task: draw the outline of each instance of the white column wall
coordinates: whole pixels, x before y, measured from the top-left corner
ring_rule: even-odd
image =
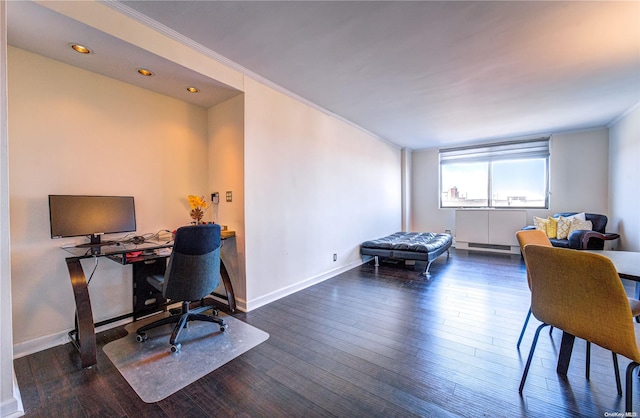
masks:
[[[209,135],[209,199],[212,192],[219,192],[219,203],[211,208],[213,213],[209,214],[215,222],[226,226],[230,230],[235,231],[237,237],[224,240],[221,255],[230,277],[234,290],[237,305],[239,309],[246,310],[245,234],[244,203],[244,95],[242,94],[209,109],[208,113]],[[232,202],[226,202],[226,191],[232,191]],[[218,293],[222,293],[221,287]]]
[[[640,251],[640,117],[640,103],[610,126],[609,155],[609,180],[611,216],[609,221],[611,230],[616,231],[621,234],[619,249],[629,251]]]
[[[0,302],[0,355],[0,417],[6,417],[21,416],[23,412],[19,389],[14,375],[13,360],[12,316],[11,305],[12,300],[11,289],[9,193],[8,166],[9,159],[8,152],[7,77],[7,56],[6,5],[5,1],[0,1]]]

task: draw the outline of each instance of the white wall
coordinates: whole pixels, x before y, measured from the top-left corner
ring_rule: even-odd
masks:
[[[609,215],[608,198],[608,150],[609,144],[607,128],[596,129],[551,135],[550,188],[551,193],[549,210],[527,210],[528,223],[532,223],[534,216],[546,217],[555,213],[569,211],[583,211]],[[450,228],[455,235],[455,209],[439,209],[439,162],[437,149],[413,151],[412,172],[412,231],[440,232]],[[616,230],[609,225],[606,230],[612,232]]]
[[[171,229],[190,223],[187,194],[208,194],[208,165],[207,110],[18,49],[9,47],[9,138],[12,287],[15,355],[67,341],[65,332],[73,328],[74,304],[68,272],[64,261],[65,253],[58,247],[75,239],[50,240],[47,194],[78,194],[131,195],[135,197],[139,233],[155,232],[161,229]],[[102,258],[90,286],[95,320],[131,311],[131,268]],[[92,261],[86,261],[85,272],[93,267]]]
[[[245,197],[247,300],[249,310],[360,263],[359,242],[401,230],[401,158],[399,149],[375,139],[360,130],[307,106],[250,79],[245,79]],[[333,253],[338,254],[338,261],[333,262]]]
[[[409,231],[411,228],[411,200],[412,196],[411,189],[411,178],[412,151],[404,147],[401,151],[401,178],[402,186],[401,184],[402,198],[401,204],[402,210],[402,231]]]
[[[240,95],[211,108],[208,113],[209,125],[209,185],[210,193],[219,192],[219,204],[212,207],[213,213],[207,215],[212,217],[215,222],[225,225],[236,233],[236,238],[224,240],[221,255],[230,277],[234,289],[237,306],[242,310],[246,310],[245,233],[244,206],[244,95]],[[226,202],[226,191],[232,191],[232,202]],[[222,287],[218,293],[222,293]]]
[[[611,216],[610,221],[611,229],[621,234],[619,249],[630,251],[640,251],[640,117],[640,103],[610,127],[609,154],[609,179]]]
[[[608,215],[609,210],[608,203],[608,145],[608,128],[597,129],[552,135],[551,145],[550,178],[550,210],[542,213],[554,213],[567,211],[588,212]],[[531,214],[528,219],[532,222]]]
[[[412,217],[410,231],[431,232],[444,232],[445,229],[454,230],[455,222],[455,209],[439,209],[439,161],[437,149],[415,150],[412,155],[411,185],[412,195],[411,202],[412,206],[411,213]]]
[[[13,359],[12,319],[11,304],[12,300],[11,289],[10,242],[9,208],[8,153],[8,145],[7,84],[6,5],[5,1],[0,1],[0,302],[0,353],[0,417],[21,416],[23,411],[19,390],[14,376]]]

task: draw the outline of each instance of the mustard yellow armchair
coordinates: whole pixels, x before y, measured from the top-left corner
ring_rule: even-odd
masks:
[[[521,230],[516,233],[517,240],[518,240],[521,252],[524,258],[523,248],[529,244],[534,244],[548,246],[553,246],[547,236],[543,231],[533,229],[531,230]],[[519,348],[523,338],[532,312],[530,307],[529,309],[517,343],[517,348]],[[527,269],[527,278],[530,288],[528,268]],[[525,263],[526,265],[526,258]]]
[[[626,369],[626,388],[625,403],[627,413],[632,411],[632,398],[633,370],[640,365],[640,351],[635,333],[632,310],[620,278],[611,260],[601,255],[567,249],[530,244],[524,247],[524,254],[528,269],[531,292],[531,309],[534,316],[543,323],[537,329],[518,390],[522,393],[539,334],[543,327],[551,325],[577,337],[600,346],[629,358],[631,362]]]
[[[552,243],[544,232],[539,230],[521,230],[516,233],[516,236],[522,253],[524,258],[524,254],[523,250],[526,245],[533,244],[551,247]],[[628,298],[629,303],[634,317],[636,317],[636,321],[640,323],[640,300],[632,298]],[[524,322],[517,344],[518,350],[524,336],[531,314],[531,308],[530,308]],[[589,379],[590,371],[590,344],[587,340],[586,372],[585,370],[586,379]],[[619,394],[622,395],[622,390],[620,384],[620,379],[617,364],[617,359],[614,354],[614,362],[616,374],[616,380]],[[527,279],[529,282],[529,277],[528,268],[527,269]],[[553,328],[551,326],[550,335]]]

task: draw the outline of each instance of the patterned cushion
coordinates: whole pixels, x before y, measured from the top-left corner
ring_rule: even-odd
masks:
[[[549,217],[548,219],[547,226],[547,230],[546,230],[548,238],[557,238],[558,220],[557,218]]]
[[[556,238],[557,233],[558,219],[550,217],[546,219],[537,217],[534,217],[534,224],[536,229],[545,232],[548,238]]]
[[[562,217],[561,215],[558,219],[557,234],[557,238],[560,239],[565,239],[568,237],[569,231],[573,217]]]
[[[585,221],[581,220],[578,218],[574,218],[571,223],[571,225],[569,231],[569,236],[573,231],[580,230],[592,230],[593,225],[591,221]]]
[[[573,216],[565,217],[562,216],[558,217],[557,236],[558,239],[567,239],[570,232],[571,226],[573,219],[578,219],[585,222],[585,213],[579,213]]]
[[[541,218],[537,217],[534,216],[534,221],[535,229],[538,230],[544,231],[546,234],[547,230],[547,227],[548,219]]]

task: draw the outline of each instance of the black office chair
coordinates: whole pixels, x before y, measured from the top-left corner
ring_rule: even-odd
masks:
[[[188,321],[198,320],[217,323],[221,332],[227,330],[227,325],[221,318],[217,317],[217,310],[214,309],[212,316],[201,313],[212,308],[203,304],[195,308],[190,308],[191,302],[199,301],[212,292],[218,286],[220,279],[220,249],[221,245],[220,226],[216,224],[184,226],[176,231],[175,240],[172,253],[164,276],[152,276],[146,279],[151,284],[163,292],[164,297],[174,301],[182,301],[181,311],[137,329],[137,341],[142,342],[147,339],[146,331],[165,324],[176,323],[170,339],[171,351],[175,353],[180,351],[181,345],[178,341],[182,329],[187,327]]]

